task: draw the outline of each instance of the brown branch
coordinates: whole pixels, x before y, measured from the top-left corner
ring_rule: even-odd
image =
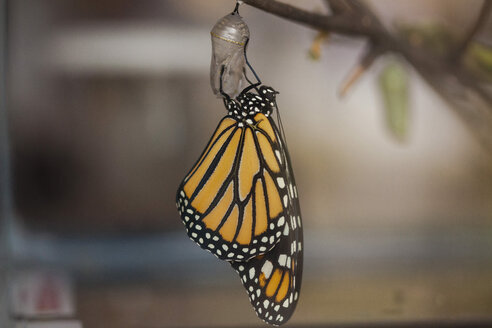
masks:
[[[400,41],[385,30],[383,26],[369,8],[365,6],[359,1],[352,0],[351,2],[357,10],[357,16],[348,18],[344,15],[336,16],[331,16],[314,13],[274,0],[244,0],[243,2],[264,11],[272,14],[317,30],[321,30],[356,37],[365,37],[382,49],[401,53],[406,57],[411,57],[419,61],[427,60],[431,66],[439,65],[440,60],[430,58],[422,53],[422,49],[413,49],[405,43]]]
[[[492,151],[492,101],[492,95],[481,87],[475,77],[454,61],[444,60],[420,48],[416,48],[387,31],[372,10],[359,0],[325,0],[329,6],[336,6],[337,15],[323,15],[311,12],[274,0],[242,0],[247,4],[272,14],[317,30],[325,31],[355,37],[362,37],[367,38],[371,46],[380,49],[381,53],[392,52],[399,54],[409,62],[435,90],[451,103],[456,111],[486,145],[488,149]],[[460,47],[465,49],[475,33],[479,30],[491,5],[492,0],[486,0],[478,22],[470,31]],[[347,3],[351,8],[350,12],[341,13]],[[475,110],[476,106],[470,105],[469,101],[479,103],[480,110]],[[465,92],[464,97],[452,97],[461,92]],[[476,126],[479,121],[481,126]],[[452,88],[458,88],[454,92]]]
[[[365,36],[370,38],[378,36],[378,31],[374,30],[369,27],[365,26],[360,22],[347,20],[343,17],[335,16],[330,16],[314,13],[274,0],[244,0],[245,3],[264,11],[297,23],[313,28],[330,32],[331,31],[352,36]]]
[[[352,14],[354,10],[353,6],[351,2],[347,0],[325,0],[326,4],[333,14],[333,15]]]

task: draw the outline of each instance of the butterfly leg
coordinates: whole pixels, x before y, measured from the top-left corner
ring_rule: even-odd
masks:
[[[225,69],[225,65],[222,65],[221,67],[220,80],[219,84],[220,88],[219,89],[221,96],[222,94],[224,104],[226,107],[227,109],[227,101],[230,101],[230,96],[223,91],[223,77]]]
[[[263,84],[255,71],[249,62],[247,58],[246,49],[249,42],[249,39],[247,39],[245,43],[244,50],[244,55],[246,63],[249,68],[257,81],[256,83],[252,83],[248,78],[246,74],[246,70],[244,69],[243,68],[245,78],[250,84],[249,86],[242,90],[241,94],[243,94],[254,88],[255,90],[259,85]]]

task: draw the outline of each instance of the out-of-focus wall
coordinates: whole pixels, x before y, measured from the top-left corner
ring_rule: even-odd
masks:
[[[144,3],[129,1],[44,1],[22,0],[11,3],[11,130],[14,144],[15,194],[18,210],[27,223],[38,228],[63,231],[160,231],[181,226],[174,205],[174,193],[180,180],[196,159],[224,111],[221,101],[212,95],[208,80],[210,53],[209,30],[217,19],[232,9],[233,1],[148,1]],[[306,229],[401,229],[472,226],[490,226],[492,211],[492,160],[443,101],[408,67],[411,78],[411,128],[409,141],[402,146],[391,139],[385,129],[377,78],[385,59],[380,59],[343,100],[337,96],[339,86],[364,49],[364,41],[334,37],[323,47],[321,60],[315,62],[308,58],[307,51],[316,32],[244,5],[240,11],[252,30],[248,56],[265,84],[270,84],[281,92],[278,99],[298,184]],[[480,1],[377,2],[372,3],[389,27],[394,20],[416,22],[435,19],[449,26],[464,26],[471,23]],[[325,10],[321,1],[294,3],[318,11]]]
[[[13,160],[16,219],[3,232],[11,257],[0,257],[0,266],[14,282],[25,271],[39,277],[46,268],[71,281],[66,283],[75,319],[90,327],[252,326],[259,324],[238,277],[226,261],[220,261],[188,240],[175,207],[175,189],[196,160],[225,110],[221,101],[213,95],[209,84],[210,30],[215,21],[232,10],[235,1],[17,0],[9,2],[9,123]],[[365,41],[333,35],[323,47],[320,61],[311,61],[307,52],[317,32],[244,5],[239,10],[252,31],[247,55],[264,83],[280,91],[278,101],[296,177],[303,217],[304,239],[303,284],[298,306],[290,325],[371,325],[382,321],[428,323],[476,321],[490,317],[492,252],[492,159],[441,98],[409,67],[410,89],[410,129],[407,143],[395,142],[386,129],[378,76],[390,57],[380,58],[343,99],[338,96],[339,87],[365,48]],[[481,1],[377,1],[369,2],[390,29],[395,22],[409,24],[439,22],[460,35],[474,19]],[[288,1],[294,5],[319,12],[326,10],[322,1]],[[34,284],[25,290],[36,293],[43,289]],[[53,300],[50,286],[47,299]]]

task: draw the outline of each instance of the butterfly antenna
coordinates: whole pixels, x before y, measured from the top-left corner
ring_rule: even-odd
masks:
[[[246,80],[251,86],[253,83],[249,78],[248,78],[246,70],[243,66],[243,73]]]
[[[261,81],[257,74],[251,65],[247,58],[247,54],[246,52],[247,46],[249,42],[249,38],[248,38],[245,43],[244,48],[244,55],[246,63],[249,68],[253,74],[254,76],[257,81],[256,85],[260,85],[261,83]]]
[[[247,58],[246,51],[247,46],[249,41],[249,39],[247,39],[244,46],[244,55],[246,63],[249,68],[257,81],[256,83],[251,82],[247,76],[245,68],[243,68],[243,71],[245,78],[250,84],[249,86],[242,90],[241,94],[243,94],[254,88],[258,92],[257,86],[261,85],[261,81],[255,71],[252,67]]]

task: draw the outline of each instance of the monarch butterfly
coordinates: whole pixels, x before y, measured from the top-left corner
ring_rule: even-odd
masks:
[[[177,194],[177,206],[189,237],[200,246],[220,259],[228,261],[240,276],[251,303],[260,318],[269,324],[281,325],[290,318],[297,304],[302,278],[303,256],[303,245],[302,226],[298,195],[276,102],[277,91],[270,87],[262,85],[256,73],[252,70],[258,82],[254,84],[246,78],[250,85],[241,91],[237,97],[231,98],[223,89],[224,66],[222,66],[219,79],[220,91],[228,113],[220,122],[200,157],[179,186]],[[279,128],[271,115],[276,108]]]

